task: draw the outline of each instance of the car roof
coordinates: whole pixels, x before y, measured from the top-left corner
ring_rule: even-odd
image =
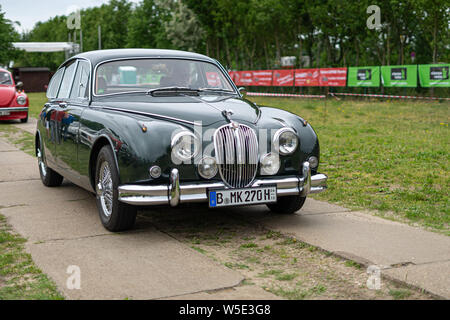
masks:
[[[98,50],[86,52],[81,53],[74,56],[69,59],[62,64],[63,65],[72,60],[78,58],[83,58],[89,60],[93,66],[105,61],[118,59],[137,58],[178,58],[195,59],[207,61],[215,63],[215,60],[207,56],[191,52],[175,50],[161,49],[110,49],[108,50]]]

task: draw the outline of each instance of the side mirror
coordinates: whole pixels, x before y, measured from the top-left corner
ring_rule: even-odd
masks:
[[[245,87],[239,87],[238,90],[241,95],[245,97],[247,93],[247,89],[246,91]]]
[[[17,88],[15,89],[21,90],[23,87],[23,82],[19,81],[20,82],[17,82],[15,86]]]

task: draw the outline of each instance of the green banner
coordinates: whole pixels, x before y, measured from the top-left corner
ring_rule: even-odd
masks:
[[[363,67],[348,67],[348,87],[380,87],[380,67],[376,66],[365,66]]]
[[[383,86],[388,87],[417,87],[417,65],[400,65],[396,66],[381,66],[381,73]]]
[[[422,87],[450,87],[450,83],[449,74],[450,64],[431,64],[429,65],[419,65],[419,75],[420,83]]]

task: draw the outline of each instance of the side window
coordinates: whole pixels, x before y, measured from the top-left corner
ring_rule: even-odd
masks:
[[[65,69],[60,89],[58,94],[58,98],[68,98],[69,96],[70,90],[72,83],[72,81],[76,65],[76,63],[72,63],[67,67]]]
[[[49,84],[46,95],[48,97],[47,98],[51,99],[56,98],[61,81],[62,76],[64,72],[64,68],[61,68],[54,74]]]
[[[70,94],[70,99],[83,99],[88,97],[88,84],[90,69],[90,64],[85,61],[79,61],[74,80]]]

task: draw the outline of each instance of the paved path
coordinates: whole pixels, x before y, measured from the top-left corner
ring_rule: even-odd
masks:
[[[381,268],[382,275],[422,288],[437,296],[450,299],[450,237],[374,216],[366,212],[354,212],[342,207],[319,201],[308,199],[303,208],[295,214],[282,216],[274,214],[262,207],[251,207],[244,212],[232,209],[238,214],[257,223],[261,223],[272,230],[280,231],[285,234],[289,234],[310,244],[358,262],[365,266],[376,265]]]
[[[113,235],[103,229],[99,221],[93,196],[71,184],[65,184],[60,188],[47,189],[40,183],[35,159],[18,150],[0,139],[0,206],[10,206],[1,210],[15,229],[29,239],[28,248],[37,264],[54,279],[65,295],[70,298],[129,298],[143,299],[177,297],[192,298],[241,298],[270,299],[276,297],[261,290],[236,287],[214,295],[204,291],[235,286],[243,279],[240,274],[219,265],[170,237],[156,230],[144,221],[138,221],[136,231]],[[422,288],[435,295],[450,299],[450,237],[373,216],[363,212],[352,212],[345,208],[312,199],[308,199],[303,209],[294,215],[274,215],[263,206],[229,209],[243,217],[264,225],[271,229],[290,234],[304,241],[366,265],[374,264],[380,266],[383,275]],[[67,265],[79,265],[83,275],[82,290],[67,290],[65,286]],[[32,124],[16,124],[22,128],[33,133]]]
[[[39,267],[54,280],[62,293],[69,299],[155,299],[193,296],[208,299],[230,298],[277,299],[277,297],[259,288],[254,288],[250,293],[245,287],[236,287],[244,279],[241,274],[217,263],[169,236],[157,230],[145,220],[138,220],[135,231],[116,234],[110,233],[103,228],[99,220],[94,197],[87,192],[66,182],[60,188],[45,188],[40,181],[35,158],[23,153],[0,138],[0,213],[6,217],[15,230],[28,239],[26,247]],[[69,290],[65,284],[69,276],[66,272],[69,265],[79,266],[81,271],[81,290]],[[209,293],[208,291],[229,288],[223,292]]]

